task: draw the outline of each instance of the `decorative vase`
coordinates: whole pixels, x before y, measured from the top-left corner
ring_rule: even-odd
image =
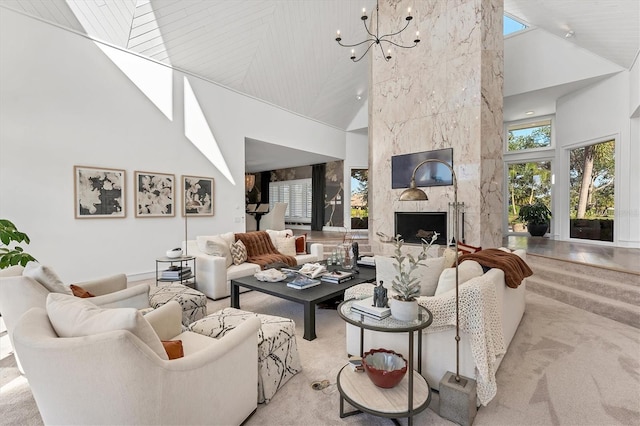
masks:
[[[541,224],[537,224],[530,222],[527,225],[527,229],[531,236],[544,236],[546,233],[548,229],[549,225],[548,223]]]
[[[343,247],[342,247],[344,255],[342,259],[341,265],[343,269],[347,269],[348,270],[353,268],[354,257],[352,245],[350,244],[343,244]]]
[[[417,300],[405,301],[399,300],[395,298],[391,298],[389,302],[391,311],[391,315],[396,319],[402,321],[413,321],[417,319],[418,315],[418,304]]]

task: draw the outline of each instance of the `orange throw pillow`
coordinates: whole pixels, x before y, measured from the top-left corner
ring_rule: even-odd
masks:
[[[295,242],[296,254],[306,254],[306,238],[307,234],[306,233],[304,234],[299,236],[295,236]]]
[[[79,286],[77,286],[72,284],[71,283],[70,288],[74,296],[82,298],[87,298],[94,297],[96,296]]]
[[[175,340],[173,341],[161,341],[163,345],[169,359],[170,360],[176,359],[184,357],[184,354],[182,340]]]

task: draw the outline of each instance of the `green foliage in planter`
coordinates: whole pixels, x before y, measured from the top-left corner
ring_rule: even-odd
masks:
[[[519,210],[519,214],[518,218],[525,223],[538,224],[540,225],[549,223],[552,214],[548,207],[541,201],[534,202],[536,203],[521,206]]]
[[[2,243],[2,247],[0,247],[0,269],[4,269],[14,265],[20,265],[24,266],[30,261],[35,261],[36,259],[28,253],[24,252],[22,248],[18,246],[11,247],[11,242],[19,243],[23,242],[29,245],[30,239],[26,234],[17,230],[16,226],[11,221],[4,219],[0,219],[0,240]]]
[[[405,255],[402,252],[403,241],[400,235],[396,235],[395,239],[395,249],[393,257],[395,260],[394,267],[397,273],[392,282],[392,289],[398,293],[394,297],[399,300],[406,301],[412,301],[420,295],[420,291],[421,285],[418,278],[410,275],[420,266],[427,266],[422,261],[427,258],[428,250],[438,237],[438,233],[434,233],[429,244],[422,238],[422,249],[419,255],[416,257],[409,253]],[[409,263],[404,263],[407,258]]]

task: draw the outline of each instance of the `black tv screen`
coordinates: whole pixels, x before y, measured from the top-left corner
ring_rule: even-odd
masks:
[[[423,161],[427,159],[438,159],[447,162],[453,167],[453,148],[446,148],[444,149],[436,150],[393,156],[391,165],[392,171],[392,189],[408,188],[410,184],[412,174],[415,167]],[[437,186],[453,185],[452,175],[450,171],[444,164],[436,163],[428,163],[421,166],[416,173],[416,183],[417,187]]]

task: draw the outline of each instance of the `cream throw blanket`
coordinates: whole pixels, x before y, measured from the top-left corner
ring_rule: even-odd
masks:
[[[497,391],[497,386],[495,377],[497,357],[505,353],[504,337],[502,331],[502,323],[494,284],[486,274],[468,281],[459,287],[459,304],[460,312],[459,316],[460,330],[468,335],[476,368],[477,394],[479,402],[485,406],[493,399]],[[455,289],[439,296],[429,297],[423,296],[418,298],[418,303],[428,309],[433,314],[433,323],[423,331],[426,333],[434,333],[455,328],[456,318]],[[374,284],[361,284],[345,290],[345,299],[370,297],[373,293]],[[451,344],[456,344],[453,338]]]

